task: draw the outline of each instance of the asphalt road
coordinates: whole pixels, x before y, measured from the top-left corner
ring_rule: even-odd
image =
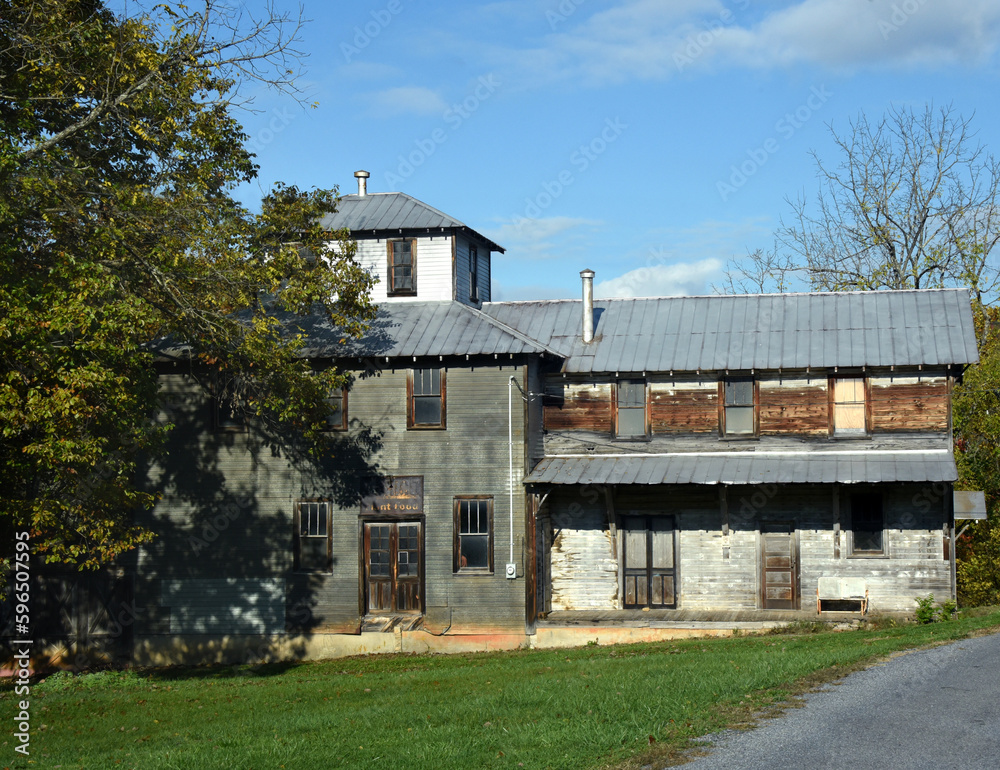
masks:
[[[683,766],[692,770],[771,770],[775,768],[848,768],[856,770],[875,768],[963,768],[1000,768],[1000,633],[902,655],[805,696],[805,707],[790,709],[781,717],[763,722],[759,728],[746,732],[733,731],[710,737],[713,742],[710,754]]]

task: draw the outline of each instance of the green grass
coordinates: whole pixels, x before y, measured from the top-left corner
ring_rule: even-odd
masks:
[[[574,768],[627,766],[674,757],[695,738],[728,726],[748,723],[763,711],[816,684],[898,650],[960,638],[1000,624],[1000,612],[925,626],[902,626],[881,630],[758,636],[552,651],[529,651],[452,656],[378,656],[300,664],[113,672],[76,676],[60,673],[34,686],[31,696],[31,759],[34,766],[73,768],[384,768]],[[29,767],[13,750],[12,729],[0,736],[0,766]],[[8,682],[0,693],[1,712],[10,722],[17,700]]]

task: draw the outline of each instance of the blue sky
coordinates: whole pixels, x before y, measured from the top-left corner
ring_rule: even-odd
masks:
[[[790,214],[785,198],[814,194],[819,184],[810,150],[832,165],[838,161],[829,126],[842,133],[861,111],[876,120],[890,107],[950,106],[973,121],[979,142],[1000,155],[997,42],[1000,38],[1000,2],[993,0],[513,0],[488,3],[375,0],[335,3],[304,0],[301,49],[309,55],[300,85],[311,109],[279,95],[262,93],[244,123],[260,167],[260,185],[239,190],[242,200],[253,206],[273,181],[356,192],[355,169],[370,171],[369,191],[404,191],[479,230],[508,250],[493,261],[494,300],[578,297],[581,268],[595,269],[597,296],[643,296],[708,293],[723,280],[727,261],[769,244],[780,217]],[[246,9],[263,8],[263,0],[247,0]],[[276,3],[295,14],[298,3]]]

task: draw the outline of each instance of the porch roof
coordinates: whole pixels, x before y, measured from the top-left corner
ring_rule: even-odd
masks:
[[[747,484],[926,482],[954,482],[957,478],[957,468],[949,450],[902,450],[886,451],[748,452],[673,453],[649,455],[567,455],[542,459],[524,480],[525,484],[595,484],[599,485],[710,484],[740,485]]]

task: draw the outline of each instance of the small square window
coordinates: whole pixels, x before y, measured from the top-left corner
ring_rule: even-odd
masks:
[[[753,378],[731,378],[724,381],[724,409],[723,418],[724,424],[723,433],[727,436],[754,436],[756,432],[757,417],[756,413],[755,382]]]
[[[387,242],[388,256],[388,281],[387,292],[390,296],[395,295],[416,295],[416,242],[413,238],[403,240],[392,240]]]
[[[454,501],[454,527],[455,533],[454,556],[454,572],[493,572],[493,497],[457,497]]]
[[[295,570],[307,572],[330,572],[332,568],[332,507],[330,501],[297,501],[295,512]]]
[[[445,398],[445,375],[444,370],[433,368],[410,369],[408,380],[408,428],[432,428],[442,429],[446,427]]]

